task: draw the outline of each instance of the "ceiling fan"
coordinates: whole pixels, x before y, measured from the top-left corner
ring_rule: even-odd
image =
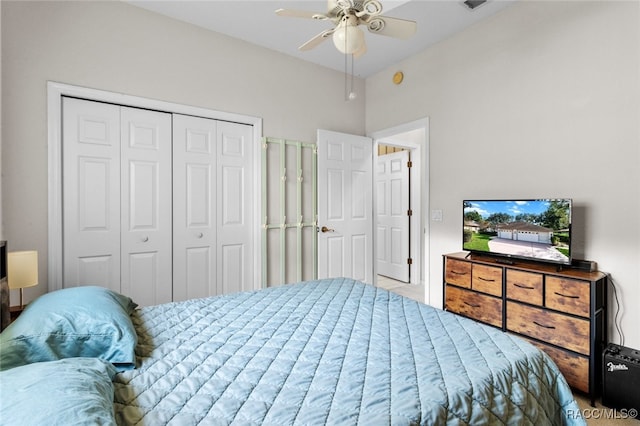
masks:
[[[382,16],[382,4],[377,0],[328,0],[328,9],[326,13],[315,13],[310,11],[283,9],[276,10],[276,14],[281,16],[333,21],[334,27],[320,33],[299,47],[301,51],[311,50],[332,35],[335,47],[341,52],[359,57],[366,53],[366,45],[363,32],[358,26],[365,25],[371,33],[402,39],[407,39],[415,33],[417,27],[416,22],[397,18]]]

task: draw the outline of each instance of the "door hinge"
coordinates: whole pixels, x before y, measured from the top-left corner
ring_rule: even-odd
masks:
[[[412,161],[408,161],[407,163],[407,167],[410,168],[412,168]]]
[[[412,262],[412,258],[408,258],[407,260],[407,264],[410,265],[412,265],[413,261]]]
[[[409,216],[412,216],[412,211],[410,208],[407,212],[408,217]]]

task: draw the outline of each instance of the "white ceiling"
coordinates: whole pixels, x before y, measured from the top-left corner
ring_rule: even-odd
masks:
[[[311,38],[332,26],[332,22],[278,16],[274,13],[277,8],[306,10],[323,13],[327,12],[327,2],[320,0],[295,1],[291,0],[237,0],[233,1],[213,0],[124,0],[133,5],[224,34],[336,70],[343,71],[345,66],[345,57],[336,50],[331,40],[327,40],[311,51],[301,52],[296,48]],[[361,77],[368,77],[506,8],[518,0],[492,0],[471,11],[459,0],[412,0],[408,1],[382,0],[383,15],[417,21],[417,32],[410,40],[400,40],[366,32],[367,53],[355,60],[354,73]]]

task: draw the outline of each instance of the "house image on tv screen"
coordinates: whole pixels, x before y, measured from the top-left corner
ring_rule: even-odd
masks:
[[[496,226],[497,236],[502,239],[508,239],[516,241],[522,241],[548,244],[552,243],[553,230],[545,227],[534,224],[521,221],[517,221]]]

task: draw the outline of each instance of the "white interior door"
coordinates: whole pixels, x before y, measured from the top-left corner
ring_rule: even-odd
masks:
[[[216,191],[217,221],[216,233],[217,241],[217,262],[216,266],[217,282],[217,294],[225,294],[241,291],[253,290],[254,263],[253,258],[253,236],[255,228],[251,220],[253,216],[253,155],[252,140],[253,129],[250,125],[221,121],[217,125],[217,187]]]
[[[368,283],[373,283],[373,266],[372,243],[373,239],[372,178],[373,159],[372,154],[372,139],[365,137],[345,134],[324,130],[318,130],[318,225],[319,229],[318,248],[318,278],[337,277],[349,277]]]
[[[64,97],[63,102],[62,136],[64,145],[62,178],[63,208],[63,288],[85,285],[98,285],[121,293],[120,280],[120,107],[110,104]]]
[[[168,302],[172,301],[172,195],[170,190],[172,183],[172,149],[171,114],[135,108],[121,107],[121,280],[122,292],[143,306]]]
[[[377,177],[376,181],[377,195],[376,251],[377,261],[377,273],[404,282],[409,282],[410,274],[409,254],[410,216],[409,183],[409,150],[405,150],[377,157]]]
[[[173,131],[173,189],[174,199],[173,222],[173,262],[174,302],[192,298],[205,297],[217,294],[216,283],[216,224],[215,209],[217,120],[174,114]]]

